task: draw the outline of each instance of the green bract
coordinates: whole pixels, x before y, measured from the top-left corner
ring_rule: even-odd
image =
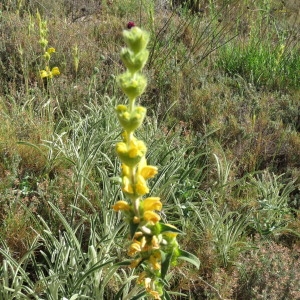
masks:
[[[127,71],[119,76],[118,77],[118,81],[120,85],[122,90],[128,97],[131,100],[135,99],[143,93],[146,87],[147,83],[146,77],[140,74],[135,74],[132,77],[132,73]]]
[[[142,123],[145,117],[146,113],[146,108],[145,108],[141,106],[135,107],[133,111],[129,112],[128,107],[124,105],[118,105],[116,108],[117,116],[122,126],[128,133],[132,132],[139,127]]]
[[[147,149],[146,146],[143,141],[138,141],[134,142],[131,142],[129,146],[125,142],[121,142],[117,143],[116,147],[116,151],[119,157],[122,162],[123,163],[130,167],[134,167],[139,163],[146,153]]]
[[[134,52],[127,48],[123,48],[121,52],[121,58],[124,64],[130,72],[136,72],[142,69],[146,63],[149,55],[149,51],[148,50],[144,50],[138,53],[134,53]]]
[[[137,27],[133,27],[131,30],[127,30],[123,31],[123,33],[124,39],[127,45],[130,49],[131,50],[136,53],[140,52],[146,48],[149,40],[149,34],[141,29]]]

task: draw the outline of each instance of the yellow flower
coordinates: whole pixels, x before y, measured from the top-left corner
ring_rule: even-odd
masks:
[[[127,193],[129,194],[133,194],[134,192],[133,193],[133,188],[130,180],[127,176],[123,176],[122,181],[122,190]]]
[[[43,55],[46,60],[49,61],[51,57],[51,54],[56,52],[55,49],[56,48],[50,47],[52,48],[48,48],[48,50],[43,54],[45,55]]]
[[[112,208],[116,211],[121,211],[119,210],[127,211],[131,209],[130,205],[125,201],[121,200],[119,201],[118,201],[114,204]]]
[[[143,248],[146,244],[146,238],[143,236],[140,241],[136,240],[133,240],[133,241],[129,247],[128,251],[128,255],[131,256],[137,255],[136,254],[137,252],[141,252],[143,249]]]
[[[121,169],[122,167],[122,175],[125,176],[129,177],[130,175],[130,169],[127,165],[123,164],[122,163]]]
[[[130,167],[134,167],[139,163],[141,159],[145,154],[147,150],[145,143],[143,141],[135,139],[131,139],[129,146],[126,142],[121,142],[117,143],[116,147],[116,151],[119,157],[123,164],[125,164]]]
[[[130,256],[134,256],[136,253],[141,251],[141,243],[138,241],[134,241],[130,246],[128,251],[128,255]]]
[[[137,156],[141,156],[142,157],[145,153],[147,148],[146,147],[143,141],[139,140],[134,140],[130,142],[130,148],[128,152],[129,157],[133,158]]]
[[[161,300],[160,296],[158,292],[152,289],[154,284],[153,283],[151,278],[147,277],[145,278],[144,279],[144,285],[147,292],[147,293],[151,295],[151,297],[155,299],[156,300]]]
[[[151,282],[152,284],[151,278],[147,277],[144,279],[145,290],[146,288],[147,291],[151,290]]]
[[[142,196],[148,193],[149,193],[149,189],[146,183],[146,181],[142,176],[138,175],[137,176],[137,182],[135,186],[135,190],[138,195]]]
[[[51,54],[56,52],[55,48],[51,47],[50,48],[49,47],[47,51],[50,55]]]
[[[52,78],[54,76],[60,75],[60,72],[58,67],[56,67],[52,68],[51,72],[48,66],[44,69],[46,70],[41,70],[40,73],[40,77],[43,78]]]
[[[161,257],[160,252],[156,252],[151,255],[150,254],[149,261],[151,264],[154,270],[160,270],[161,268]]]
[[[138,173],[146,180],[150,178],[153,178],[158,172],[158,171],[157,167],[153,166],[147,165],[147,161],[146,161],[145,157],[143,157],[140,162],[138,168]]]
[[[143,205],[144,211],[153,210],[161,211],[162,207],[162,203],[160,202],[160,198],[158,197],[150,197],[148,198],[147,198],[143,201]]]
[[[155,223],[156,223],[161,219],[159,215],[152,211],[145,211],[143,215],[144,219],[144,220],[149,221]]]
[[[58,67],[54,67],[55,68],[52,68],[51,72],[53,77],[54,76],[60,75],[60,72]]]
[[[146,243],[146,239],[145,236],[143,236],[140,241],[141,248],[145,247]]]

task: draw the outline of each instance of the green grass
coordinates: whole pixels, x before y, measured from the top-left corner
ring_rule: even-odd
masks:
[[[157,1],[118,1],[104,3],[99,11],[96,1],[77,1],[68,7],[63,0],[51,5],[45,0],[28,2],[6,0],[0,8],[0,296],[2,300],[25,299],[128,299],[140,293],[140,287],[135,285],[135,276],[126,264],[128,239],[121,215],[110,208],[116,201],[124,198],[118,182],[120,167],[114,148],[121,135],[113,107],[124,101],[114,78],[124,71],[119,56],[122,45],[122,31],[131,19],[151,33],[150,59],[145,72],[148,79],[148,89],[139,101],[148,108],[147,119],[137,135],[147,143],[149,164],[158,166],[159,174],[150,182],[150,195],[158,195],[163,203],[162,220],[179,228],[186,233],[178,238],[181,248],[196,255],[202,261],[199,271],[183,261],[173,268],[168,276],[171,299],[295,299],[299,297],[299,268],[293,268],[299,264],[299,243],[300,171],[299,34],[297,22],[300,7],[283,6],[277,1],[204,1],[199,10],[196,1],[189,1],[185,7],[162,8]],[[42,67],[36,9],[47,22],[49,42],[57,51],[51,59],[51,65],[60,67],[61,75],[52,79],[46,90],[38,75]],[[78,70],[74,64],[74,47],[78,47]]]

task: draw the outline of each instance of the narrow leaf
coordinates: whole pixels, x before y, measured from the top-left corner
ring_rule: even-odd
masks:
[[[198,270],[200,267],[200,260],[194,255],[188,252],[181,249],[180,248],[178,252],[179,254],[178,259],[181,259],[186,261],[194,265]]]
[[[165,254],[162,250],[161,252],[161,256],[164,258],[161,265],[161,278],[164,279],[168,271],[173,254],[173,251],[170,253]]]
[[[145,291],[141,293],[130,299],[132,300],[136,300],[140,299],[146,295],[147,294]]]
[[[132,239],[137,230],[139,224],[136,224],[132,222],[131,221],[129,225],[130,227],[130,235]]]
[[[166,232],[172,232],[181,234],[183,233],[182,231],[178,229],[173,227],[174,226],[167,225],[169,224],[160,223],[160,225],[161,233]]]
[[[167,300],[171,300],[171,298],[167,291],[164,291],[164,295],[163,296],[164,298],[162,299]]]
[[[124,284],[119,290],[118,293],[114,296],[113,300],[117,300],[122,299],[122,294],[124,289],[127,284],[128,283]]]

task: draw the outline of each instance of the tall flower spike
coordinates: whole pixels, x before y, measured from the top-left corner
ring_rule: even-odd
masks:
[[[128,255],[132,258],[130,266],[133,269],[143,269],[138,278],[137,284],[142,285],[151,299],[160,299],[164,293],[163,288],[163,284],[168,267],[180,254],[176,237],[180,231],[173,226],[161,223],[161,218],[159,213],[164,208],[160,198],[154,196],[143,198],[149,192],[148,181],[154,177],[158,171],[156,166],[148,165],[146,159],[146,154],[147,148],[144,142],[138,139],[134,136],[136,130],[141,126],[146,114],[146,108],[135,104],[136,98],[140,96],[145,90],[147,83],[145,76],[141,74],[141,72],[146,63],[149,53],[146,48],[149,38],[148,33],[135,26],[133,22],[129,22],[127,26],[129,30],[123,32],[124,39],[127,47],[122,49],[121,54],[121,58],[128,71],[118,76],[117,80],[121,88],[130,100],[128,106],[121,104],[116,107],[116,111],[117,117],[123,130],[122,140],[116,144],[116,152],[122,164],[122,190],[130,201],[121,200],[117,201],[113,207],[114,211],[121,211],[126,217],[130,230],[131,241],[127,251]]]

